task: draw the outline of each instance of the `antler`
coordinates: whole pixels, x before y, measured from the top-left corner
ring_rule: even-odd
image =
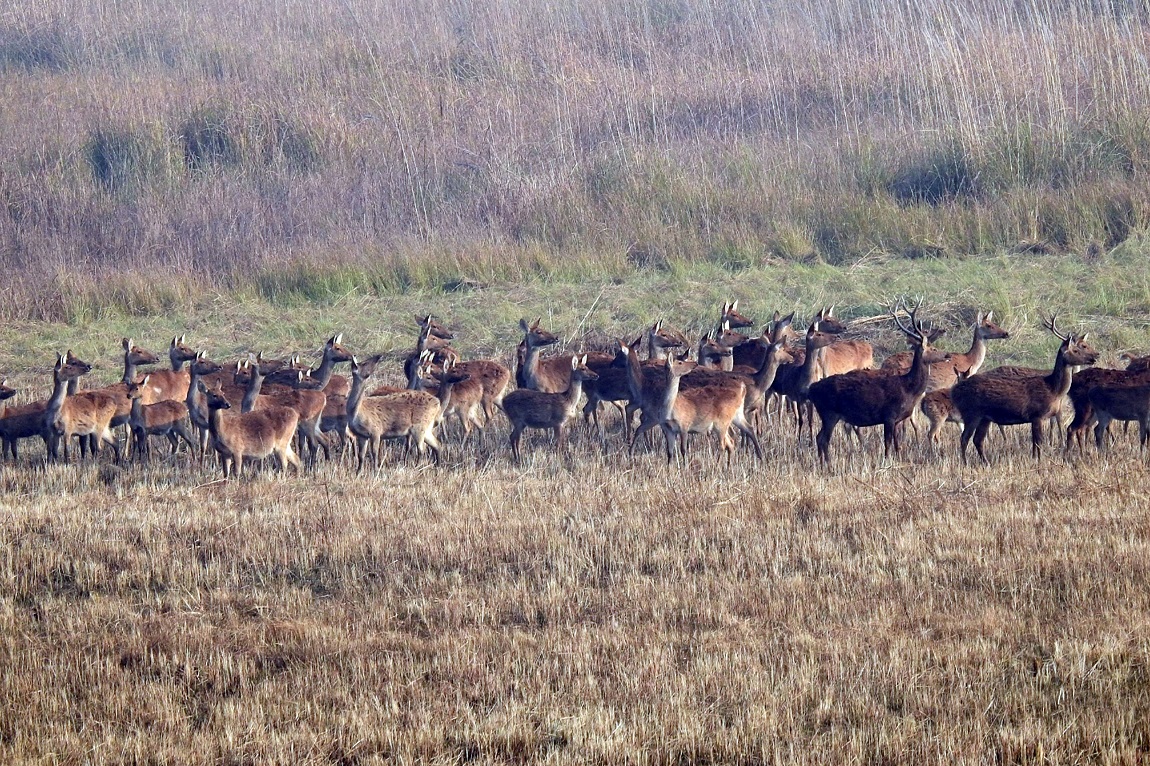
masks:
[[[900,298],[897,304],[890,309],[891,315],[901,331],[907,335],[920,341],[924,339],[924,332],[922,324],[917,318],[917,311],[923,306],[923,299],[919,298],[914,308],[908,310],[905,306],[902,298]],[[908,328],[902,321],[899,316],[899,309],[907,310],[912,325]]]
[[[1044,326],[1048,329],[1057,337],[1064,342],[1069,339],[1069,335],[1065,334],[1057,329],[1056,323],[1057,317],[1057,313],[1053,313],[1047,320],[1044,316],[1043,321]]]

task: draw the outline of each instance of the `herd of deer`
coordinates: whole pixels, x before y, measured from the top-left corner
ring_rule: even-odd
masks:
[[[309,370],[297,357],[275,362],[255,356],[224,366],[175,337],[168,348],[171,368],[140,375],[138,368],[159,363],[159,357],[124,338],[124,373],[120,384],[78,391],[78,380],[92,368],[70,352],[57,356],[49,398],[0,410],[0,434],[5,458],[17,459],[20,439],[42,438],[50,461],[67,460],[72,439],[78,439],[81,458],[106,444],[122,460],[116,426],[127,426],[137,460],[149,456],[149,438],[162,435],[175,455],[183,441],[201,461],[214,449],[227,477],[241,473],[245,458],[274,457],[280,468],[301,467],[297,449],[312,461],[349,442],[361,471],[369,460],[381,467],[383,440],[404,440],[407,448],[439,458],[438,428],[449,415],[459,422],[464,446],[475,429],[482,432],[500,410],[511,423],[511,456],[519,463],[521,436],[525,429],[551,429],[562,451],[567,427],[585,397],[583,412],[606,444],[599,414],[603,402],[618,406],[631,453],[639,439],[657,426],[664,435],[667,459],[686,454],[688,434],[715,434],[730,464],[737,430],[761,460],[760,440],[772,399],[779,400],[778,413],[794,412],[801,440],[805,426],[814,438],[820,460],[829,464],[831,437],[840,421],[855,430],[882,425],[886,454],[899,451],[902,426],[920,409],[930,421],[929,440],[935,444],[946,421],[961,423],[960,453],[965,461],[970,440],[985,463],[984,441],[991,425],[1031,424],[1032,453],[1040,456],[1045,422],[1060,417],[1067,396],[1074,407],[1074,419],[1067,430],[1067,449],[1076,443],[1081,451],[1086,431],[1093,423],[1097,447],[1103,450],[1110,421],[1138,421],[1142,447],[1150,437],[1150,357],[1129,357],[1125,370],[1090,368],[1099,356],[1083,336],[1061,332],[1052,316],[1044,325],[1061,341],[1051,371],[1007,366],[980,373],[989,340],[1009,337],[989,313],[978,314],[969,351],[945,353],[932,345],[944,332],[925,327],[916,307],[892,306],[889,314],[911,349],[888,358],[876,369],[871,344],[839,337],[848,328],[829,309],[818,312],[801,334],[793,328],[794,315],[778,316],[756,337],[736,332],[754,324],[738,311],[737,301],[723,306],[717,328],[700,339],[694,361],[686,337],[659,322],[633,342],[617,341],[609,352],[544,356],[542,351],[560,340],[536,322],[522,321],[514,390],[509,367],[490,360],[463,361],[449,343],[455,336],[430,315],[421,316],[415,349],[404,361],[405,387],[367,385],[382,357],[356,358],[335,335],[324,344],[320,366]],[[334,373],[340,363],[350,364],[351,380]],[[0,383],[0,400],[17,392]],[[814,437],[814,412],[822,425]],[[635,410],[641,415],[632,431]]]

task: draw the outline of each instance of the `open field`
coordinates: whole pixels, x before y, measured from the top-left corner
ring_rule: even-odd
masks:
[[[768,431],[761,465],[743,449],[731,470],[716,464],[714,445],[699,442],[685,467],[666,467],[660,448],[623,460],[617,419],[610,420],[606,455],[588,431],[578,432],[569,459],[556,455],[548,437],[528,435],[524,468],[510,465],[502,418],[483,443],[461,453],[452,437],[442,466],[405,464],[395,452],[382,472],[357,476],[345,462],[327,463],[301,478],[267,473],[228,484],[183,456],[155,460],[149,467],[4,465],[0,474],[0,760],[7,762],[371,763],[375,762],[818,763],[1137,763],[1150,754],[1149,526],[1143,461],[1128,438],[1107,457],[1065,461],[1056,449],[1036,464],[1018,432],[992,440],[993,467],[960,467],[949,431],[943,456],[916,444],[898,461],[875,458],[881,442],[871,433],[863,452],[836,438],[836,471],[818,470],[811,445],[795,445],[790,427]],[[702,328],[723,296],[740,293],[751,316],[842,296],[845,316],[870,317],[882,292],[924,292],[959,347],[968,341],[959,326],[977,305],[996,309],[1016,337],[993,346],[990,361],[1048,365],[1053,343],[1036,322],[1035,308],[1074,308],[1063,324],[1092,329],[1110,361],[1119,349],[1143,350],[1147,284],[1144,260],[1120,251],[1094,266],[1063,256],[903,263],[877,259],[852,270],[793,265],[704,282],[682,273],[658,283],[564,285],[536,280],[516,289],[278,304],[240,298],[236,315],[210,301],[181,319],[108,313],[98,336],[85,325],[26,323],[8,327],[2,347],[19,381],[44,380],[26,353],[75,346],[113,378],[120,333],[158,349],[177,330],[222,358],[241,349],[305,350],[333,331],[355,350],[408,350],[416,311],[434,311],[459,331],[462,350],[508,355],[518,315],[543,313],[566,338],[636,331],[657,314]],[[882,321],[859,327],[890,344]]]
[[[414,342],[413,315],[431,312],[455,329],[464,358],[512,359],[519,318],[540,316],[568,348],[597,348],[663,319],[697,339],[731,297],[762,326],[776,309],[806,319],[828,303],[883,355],[906,346],[883,313],[886,300],[921,295],[947,349],[965,350],[976,313],[991,308],[1012,339],[992,343],[987,364],[1050,366],[1056,345],[1037,317],[1057,310],[1064,329],[1090,332],[1105,367],[1150,348],[1150,35],[1147,0],[765,0],[524,0],[514,3],[388,0],[200,2],[36,0],[0,10],[0,370],[24,402],[46,396],[55,353],[70,348],[97,365],[86,385],[117,381],[122,336],[161,354],[174,334],[221,361],[254,351],[315,359],[318,344],[338,331],[357,354],[383,353],[391,382]],[[883,460],[875,433],[857,447],[836,433],[831,471],[785,422],[767,429],[761,464],[742,448],[728,469],[712,443],[697,439],[684,465],[666,465],[660,446],[625,458],[618,418],[608,415],[607,447],[579,428],[568,456],[529,432],[523,467],[511,465],[503,416],[464,451],[449,428],[442,464],[406,462],[394,451],[382,471],[357,474],[343,458],[285,478],[269,470],[229,483],[183,454],[140,465],[45,465],[39,445],[0,467],[0,763],[492,763],[1129,764],[1150,762],[1150,523],[1144,455],[1121,433],[1109,455],[1066,456],[1053,444],[1036,463],[1020,430],[989,439],[990,467],[960,464],[951,427],[939,452],[916,441],[897,459]]]

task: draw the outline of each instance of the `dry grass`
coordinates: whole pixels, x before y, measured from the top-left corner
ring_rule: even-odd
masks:
[[[1136,763],[1150,753],[1150,592],[1146,588],[1150,541],[1141,459],[1127,446],[1103,463],[1031,462],[1022,443],[995,444],[996,466],[968,469],[915,452],[904,462],[887,463],[856,455],[834,476],[815,471],[811,449],[795,456],[790,437],[772,436],[762,466],[744,456],[731,472],[713,467],[714,450],[697,449],[686,471],[668,470],[657,451],[628,462],[599,456],[584,437],[572,462],[556,459],[541,439],[532,439],[530,467],[512,470],[503,448],[452,456],[444,469],[393,464],[378,476],[357,477],[332,464],[307,479],[258,478],[225,484],[184,467],[1,469],[4,514],[0,515],[0,759],[9,762],[370,763],[374,762],[831,763]]]

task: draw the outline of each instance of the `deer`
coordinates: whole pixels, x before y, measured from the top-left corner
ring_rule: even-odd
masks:
[[[478,414],[481,409],[484,391],[482,381],[474,379],[468,374],[459,371],[459,366],[448,360],[440,371],[435,371],[433,361],[429,359],[417,368],[417,373],[409,387],[413,390],[425,391],[437,397],[440,404],[439,422],[441,423],[450,415],[454,415],[458,421],[463,432],[461,448],[465,448],[473,428],[478,429],[482,433],[486,423],[480,420]],[[438,383],[430,384],[428,379],[434,379]]]
[[[416,315],[415,319],[420,329],[415,348],[404,360],[403,370],[405,377],[410,378],[419,364],[422,354],[429,350],[434,352],[434,360],[438,370],[448,358],[458,363],[460,356],[450,345],[450,341],[454,339],[455,335],[434,318],[430,313],[425,315]]]
[[[1094,407],[1090,399],[1090,392],[1099,386],[1116,385],[1137,385],[1143,383],[1150,383],[1150,356],[1139,357],[1124,353],[1121,358],[1127,362],[1127,367],[1123,370],[1093,367],[1075,373],[1067,397],[1074,407],[1074,417],[1066,432],[1066,443],[1065,448],[1068,453],[1073,444],[1077,442],[1081,454],[1084,450],[1084,439],[1086,430],[1096,421]]]
[[[124,376],[120,383],[105,388],[77,392],[64,398],[54,411],[51,407],[45,414],[45,422],[53,435],[49,447],[50,457],[54,460],[59,458],[57,445],[62,441],[64,445],[64,458],[68,460],[68,446],[73,436],[80,437],[81,459],[85,454],[86,445],[96,459],[101,442],[113,448],[117,464],[122,460],[120,445],[111,429],[127,422],[132,403],[127,395],[128,386],[134,383],[137,365],[157,363],[157,355],[137,347],[129,337],[121,341],[124,349]]]
[[[962,374],[969,376],[978,373],[984,363],[987,352],[986,340],[1009,339],[1009,332],[993,322],[993,310],[985,313],[978,312],[974,327],[972,343],[968,351],[964,353],[950,352],[950,361],[932,365],[927,392],[952,388]],[[882,364],[882,368],[902,375],[909,368],[913,354],[909,352],[901,352],[890,356]],[[931,338],[932,343],[938,338]]]
[[[520,441],[523,431],[528,428],[553,430],[559,450],[565,450],[566,423],[575,413],[581,396],[584,382],[596,380],[599,375],[587,366],[587,356],[571,356],[568,387],[562,392],[551,392],[528,389],[517,389],[504,396],[503,409],[513,427],[509,439],[513,460],[517,466],[521,463]]]
[[[361,362],[355,357],[351,362],[352,386],[347,399],[346,410],[347,427],[356,440],[359,471],[363,470],[369,446],[372,452],[377,470],[382,467],[383,456],[381,447],[384,439],[405,439],[410,447],[413,443],[421,456],[430,448],[434,460],[438,463],[442,447],[433,431],[440,414],[440,402],[434,395],[421,391],[406,390],[382,396],[364,397],[365,383],[375,369],[381,357],[375,356]]]
[[[735,452],[735,442],[729,432],[736,427],[751,444],[758,459],[762,460],[762,448],[744,413],[744,408],[748,399],[748,386],[741,382],[732,384],[706,385],[691,389],[681,389],[679,383],[691,368],[688,362],[668,358],[666,369],[665,387],[662,391],[663,400],[656,411],[667,413],[667,419],[659,425],[664,429],[668,448],[667,461],[670,462],[670,438],[677,437],[681,458],[687,458],[687,434],[715,434],[719,436],[719,444],[727,454],[728,469]]]
[[[342,332],[331,337],[325,342],[319,367],[309,371],[304,376],[302,385],[297,373],[301,368],[298,355],[292,357],[287,366],[268,375],[264,385],[273,384],[294,388],[303,388],[322,391],[327,396],[337,395],[346,396],[350,388],[350,383],[346,377],[334,374],[335,365],[351,361],[352,353],[342,345]]]
[[[201,380],[197,383],[209,413],[208,427],[213,446],[220,458],[225,480],[242,475],[244,457],[263,459],[273,455],[280,470],[285,473],[288,465],[294,466],[297,472],[301,471],[300,460],[293,450],[292,442],[297,430],[299,413],[291,408],[274,406],[246,413],[224,413],[232,407],[219,384],[207,389]]]
[[[77,358],[70,349],[62,358],[58,354],[57,365],[53,372],[54,380],[59,376],[61,385],[53,387],[52,398],[13,407],[5,407],[3,414],[0,418],[0,441],[2,441],[2,455],[6,458],[10,453],[14,462],[18,459],[18,441],[24,438],[41,437],[50,451],[53,446],[53,438],[46,427],[45,414],[54,397],[58,396],[62,398],[76,392],[78,378],[92,370],[91,365]]]
[[[873,346],[868,342],[856,340],[836,340],[827,346],[820,357],[820,377],[827,377],[857,370],[871,369],[875,367]],[[816,322],[822,331],[841,333],[848,328],[833,316],[833,306],[817,316]]]
[[[973,437],[976,450],[984,464],[989,464],[982,444],[991,423],[1004,426],[1031,423],[1032,456],[1040,458],[1044,422],[1061,409],[1061,402],[1071,387],[1074,365],[1093,365],[1099,355],[1087,342],[1088,334],[1078,335],[1058,331],[1055,315],[1044,321],[1044,326],[1061,341],[1051,373],[1043,376],[980,373],[956,384],[951,391],[951,398],[960,413],[963,424],[960,453],[965,464],[968,444]]]
[[[158,370],[149,374],[149,383],[142,395],[142,404],[146,405],[162,401],[171,401],[182,402],[187,398],[192,376],[184,365],[195,360],[198,353],[186,344],[186,336],[174,336],[169,345],[168,355],[172,370]]]
[[[1150,435],[1150,380],[1143,374],[1138,383],[1119,383],[1099,384],[1090,389],[1087,396],[1096,420],[1094,435],[1097,449],[1103,452],[1107,432],[1110,422],[1114,420],[1139,423],[1139,448],[1144,454]]]
[[[904,324],[900,316],[901,304],[891,307],[890,313],[898,328],[905,334],[913,349],[912,365],[904,375],[896,376],[869,369],[857,370],[827,377],[809,386],[809,399],[821,417],[822,425],[816,440],[819,458],[827,466],[830,461],[829,446],[835,427],[841,421],[858,428],[883,425],[884,455],[889,458],[892,446],[897,455],[901,450],[897,426],[910,416],[928,383],[930,367],[933,363],[945,361],[948,355],[931,348],[928,334],[916,314],[922,305],[922,300],[908,312],[910,324]]]
[[[144,404],[144,398],[150,387],[150,375],[145,375],[142,379],[129,385],[127,391],[131,406],[128,424],[133,436],[135,458],[146,458],[150,455],[149,436],[165,436],[171,445],[171,454],[176,455],[181,438],[192,451],[196,450],[196,445],[185,423],[188,419],[189,410],[185,402],[168,400]]]
[[[199,384],[205,377],[219,373],[223,369],[220,364],[207,359],[206,352],[200,351],[188,368],[190,379],[188,391],[184,402],[192,424],[197,433],[198,454],[201,465],[206,457],[210,438],[209,422],[210,412],[207,406],[203,389]]]
[[[326,395],[321,391],[302,389],[282,389],[261,395],[261,389],[268,372],[259,362],[258,358],[239,363],[237,367],[237,383],[244,374],[249,376],[245,393],[241,403],[241,412],[245,413],[272,406],[282,406],[291,408],[299,414],[297,425],[301,451],[304,444],[309,449],[309,462],[315,464],[318,450],[322,447],[326,459],[330,459],[330,450],[320,431],[320,422],[326,403]],[[303,371],[297,371],[297,380],[303,380]]]
[[[800,363],[798,355],[793,355],[796,361],[788,365],[779,366],[771,390],[783,396],[796,407],[798,416],[797,436],[801,440],[804,423],[808,424],[813,439],[813,411],[808,402],[808,396],[811,385],[819,379],[819,359],[824,349],[834,341],[835,333],[842,324],[835,322],[827,322],[823,317],[824,312],[820,311],[812,321],[807,330],[805,351]]]

